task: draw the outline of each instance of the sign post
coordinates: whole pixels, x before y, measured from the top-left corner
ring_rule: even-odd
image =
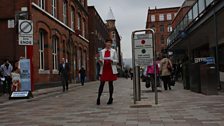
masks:
[[[19,91],[13,92],[10,97],[10,99],[24,98],[28,98],[33,97],[32,93],[33,89],[32,76],[32,55],[33,37],[33,22],[30,20],[19,20],[18,27],[19,34],[18,32],[19,43],[18,44],[22,46],[25,46],[25,59],[22,59],[19,61],[20,65],[20,74],[21,86],[21,90]],[[28,49],[27,47],[28,45]],[[28,58],[30,59],[27,59]]]
[[[154,65],[154,68],[156,68],[156,49],[156,45],[154,37],[154,30],[150,29],[145,29],[147,30],[139,30],[132,32],[132,59],[134,70],[133,89],[134,104],[136,104],[136,101],[141,101],[141,93],[140,76],[140,68],[142,67],[146,67],[150,65]],[[155,79],[155,86],[154,84],[155,90],[155,104],[158,104],[158,95],[156,82],[157,80]],[[156,78],[156,69],[153,70],[155,70],[155,76]],[[138,34],[141,33],[144,32],[144,34]]]

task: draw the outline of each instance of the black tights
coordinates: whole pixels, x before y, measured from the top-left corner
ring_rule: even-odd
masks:
[[[106,81],[101,81],[100,84],[98,94],[98,98],[99,100],[101,96],[104,88],[105,82]],[[109,89],[110,99],[114,98],[113,97],[113,93],[114,89],[113,85],[113,81],[109,81]]]

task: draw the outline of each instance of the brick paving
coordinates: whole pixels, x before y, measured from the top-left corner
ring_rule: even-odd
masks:
[[[148,108],[130,108],[129,106],[133,103],[132,98],[132,81],[124,79],[120,79],[115,82],[115,86],[114,105],[106,105],[108,98],[108,86],[105,86],[105,90],[102,96],[100,107],[95,104],[97,94],[98,82],[93,82],[89,83],[83,87],[74,87],[66,93],[63,93],[59,91],[48,94],[44,96],[28,100],[16,101],[17,102],[12,101],[8,104],[0,104],[0,126],[224,126],[224,95],[211,96],[207,96],[183,90],[181,84],[177,84],[172,91],[163,91],[159,93],[159,105]],[[150,100],[154,105],[154,94],[146,89],[145,89],[143,84],[142,91],[142,96],[144,100]]]

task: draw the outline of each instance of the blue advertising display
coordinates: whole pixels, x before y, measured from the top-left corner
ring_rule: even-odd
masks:
[[[20,62],[20,72],[21,86],[21,91],[31,91],[31,79],[30,64],[30,59],[21,59]]]

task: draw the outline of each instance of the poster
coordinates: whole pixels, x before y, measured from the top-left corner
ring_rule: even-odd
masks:
[[[30,59],[21,59],[20,62],[20,72],[21,86],[21,91],[31,91],[31,79],[30,64]]]

